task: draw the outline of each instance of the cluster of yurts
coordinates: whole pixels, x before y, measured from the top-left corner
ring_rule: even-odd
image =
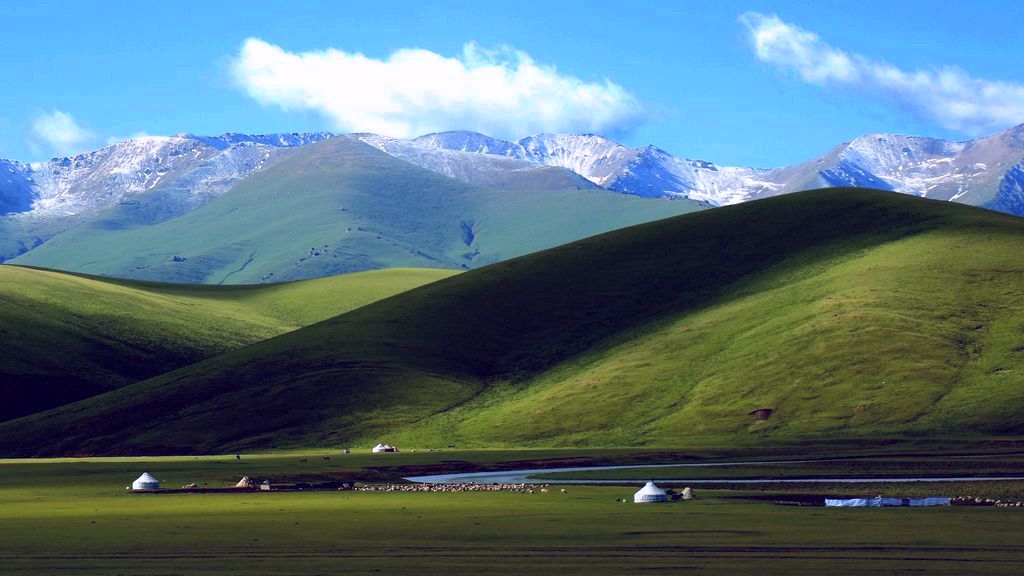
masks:
[[[681,494],[670,493],[660,488],[653,481],[649,482],[634,495],[634,503],[648,503],[667,502],[676,499],[691,500],[695,498],[690,488],[685,488]],[[137,479],[132,483],[131,490],[139,491],[150,490],[158,490],[160,486],[158,479],[151,475],[149,472],[145,472]],[[244,477],[243,482],[249,479]]]

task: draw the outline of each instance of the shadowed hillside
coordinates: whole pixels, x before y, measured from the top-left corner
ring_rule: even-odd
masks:
[[[369,443],[384,436],[407,444],[514,445],[693,445],[841,436],[991,434],[1023,432],[1016,416],[1024,406],[1018,373],[1024,369],[1024,300],[1018,291],[1024,276],[1024,220],[983,210],[876,191],[824,189],[698,213],[624,229],[473,271],[401,294],[304,329],[233,351],[154,379],[60,409],[0,426],[4,454],[76,452],[202,452],[255,447]],[[53,426],[77,429],[60,439],[46,433]],[[766,421],[748,413],[761,407],[774,410]]]
[[[5,265],[0,267],[0,396],[0,421],[24,415],[103,392],[202,360],[211,356],[317,322],[399,292],[453,274],[442,270],[388,270],[276,285],[224,287],[163,284],[92,277]]]

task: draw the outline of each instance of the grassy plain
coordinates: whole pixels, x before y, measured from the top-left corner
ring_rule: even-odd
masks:
[[[616,460],[630,455],[628,451],[562,451],[453,451],[379,456],[302,451],[285,454],[207,457],[121,458],[70,460],[0,461],[0,570],[5,574],[495,574],[756,573],[896,574],[1017,574],[1024,559],[1024,510],[998,508],[885,509],[834,509],[778,506],[769,502],[732,498],[748,493],[700,490],[695,502],[645,506],[615,502],[632,494],[636,487],[568,487],[568,494],[468,493],[366,493],[358,492],[131,495],[122,488],[147,468],[169,486],[192,481],[227,482],[245,474],[271,474],[293,479],[377,474],[397,466],[452,466],[450,460],[487,467],[518,460],[582,457]]]

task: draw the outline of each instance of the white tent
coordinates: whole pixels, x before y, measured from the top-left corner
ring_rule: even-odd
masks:
[[[256,482],[252,480],[247,476],[243,476],[241,480],[234,486],[237,488],[253,488],[256,486]]]
[[[371,451],[375,453],[388,452],[397,452],[396,448],[388,444],[377,444]]]
[[[646,484],[642,489],[635,493],[634,498],[634,503],[644,503],[667,502],[669,501],[669,497],[667,493],[655,485],[653,481]]]
[[[132,490],[152,490],[159,489],[160,485],[158,480],[148,472],[144,472],[141,476],[132,483]]]

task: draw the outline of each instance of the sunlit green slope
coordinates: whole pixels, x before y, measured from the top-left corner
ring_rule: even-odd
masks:
[[[999,435],[1024,433],[1024,292],[1024,220],[975,208],[874,191],[826,188],[636,226],[458,275],[310,326],[72,406],[0,426],[3,453],[213,451],[256,447],[370,443],[384,439],[405,444],[653,446],[721,445],[844,437]],[[77,430],[60,439],[47,432],[53,425]],[[748,413],[763,407],[774,411],[766,421]]]

